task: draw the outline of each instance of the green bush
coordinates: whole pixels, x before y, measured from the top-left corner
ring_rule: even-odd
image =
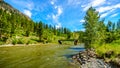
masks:
[[[0,45],[6,44],[5,43],[5,42],[0,41]]]
[[[12,43],[13,45],[17,44],[17,39],[15,38],[12,39]]]
[[[19,38],[17,42],[17,44],[25,44],[26,42],[24,39],[20,38]]]
[[[26,44],[26,40],[22,38],[16,39],[18,38],[14,38],[12,39],[12,43],[13,45],[18,44]]]
[[[117,44],[119,45],[120,43],[120,38],[119,40],[115,40],[110,44],[114,44],[112,45]]]
[[[29,44],[36,44],[38,42],[33,40],[28,40],[26,44],[28,45]]]

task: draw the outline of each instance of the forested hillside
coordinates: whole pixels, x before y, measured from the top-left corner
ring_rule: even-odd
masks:
[[[52,23],[51,25],[45,24],[41,21],[40,22],[36,22],[32,21],[29,17],[20,12],[16,9],[15,9],[11,6],[3,1],[0,1],[0,44],[12,44],[10,43],[15,44],[19,43],[18,44],[28,43],[26,44],[31,43],[35,43],[43,41],[51,42],[55,42],[59,39],[64,38],[62,39],[67,39],[71,37],[71,31],[69,29],[61,27],[62,28],[56,28]]]

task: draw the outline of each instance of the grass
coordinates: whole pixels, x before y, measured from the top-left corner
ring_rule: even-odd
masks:
[[[96,52],[97,54],[105,59],[105,61],[114,61],[115,62],[120,61],[120,60],[115,60],[119,58],[120,59],[118,56],[119,53],[120,55],[120,40],[115,40],[117,41],[113,41],[113,42],[108,44],[98,45],[94,44],[93,46],[96,50]],[[111,57],[109,58],[104,55],[109,52],[112,51],[115,53],[111,55],[113,56],[109,56]]]
[[[0,47],[0,68],[72,68],[65,57],[61,56],[64,54],[64,50],[70,46],[66,45],[68,46],[64,46],[48,45],[27,45],[29,46],[25,45],[27,46],[16,46],[4,47]]]

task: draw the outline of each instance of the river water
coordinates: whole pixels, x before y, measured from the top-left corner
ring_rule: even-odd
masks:
[[[81,51],[84,51],[85,49],[84,45],[82,44],[80,45],[74,45],[64,50],[64,51],[61,56],[61,57],[65,57],[67,60],[69,64],[69,65],[64,68],[79,68],[80,66],[79,62],[78,64],[74,64],[72,57],[77,54]]]
[[[65,52],[63,56],[64,56],[69,59],[72,58],[73,55],[77,54],[81,51],[84,51],[85,49],[83,45],[81,44],[82,45],[72,46],[69,48],[65,50]]]

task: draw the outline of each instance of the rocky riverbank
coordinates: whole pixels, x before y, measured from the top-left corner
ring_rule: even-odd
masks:
[[[80,68],[120,68],[120,65],[117,63],[111,61],[106,63],[104,60],[105,59],[102,59],[98,58],[97,54],[96,54],[94,49],[90,48],[92,49],[88,49],[84,51],[82,51],[77,54],[73,56],[72,55],[72,59],[73,61],[71,62],[77,65],[79,64],[80,66]]]

